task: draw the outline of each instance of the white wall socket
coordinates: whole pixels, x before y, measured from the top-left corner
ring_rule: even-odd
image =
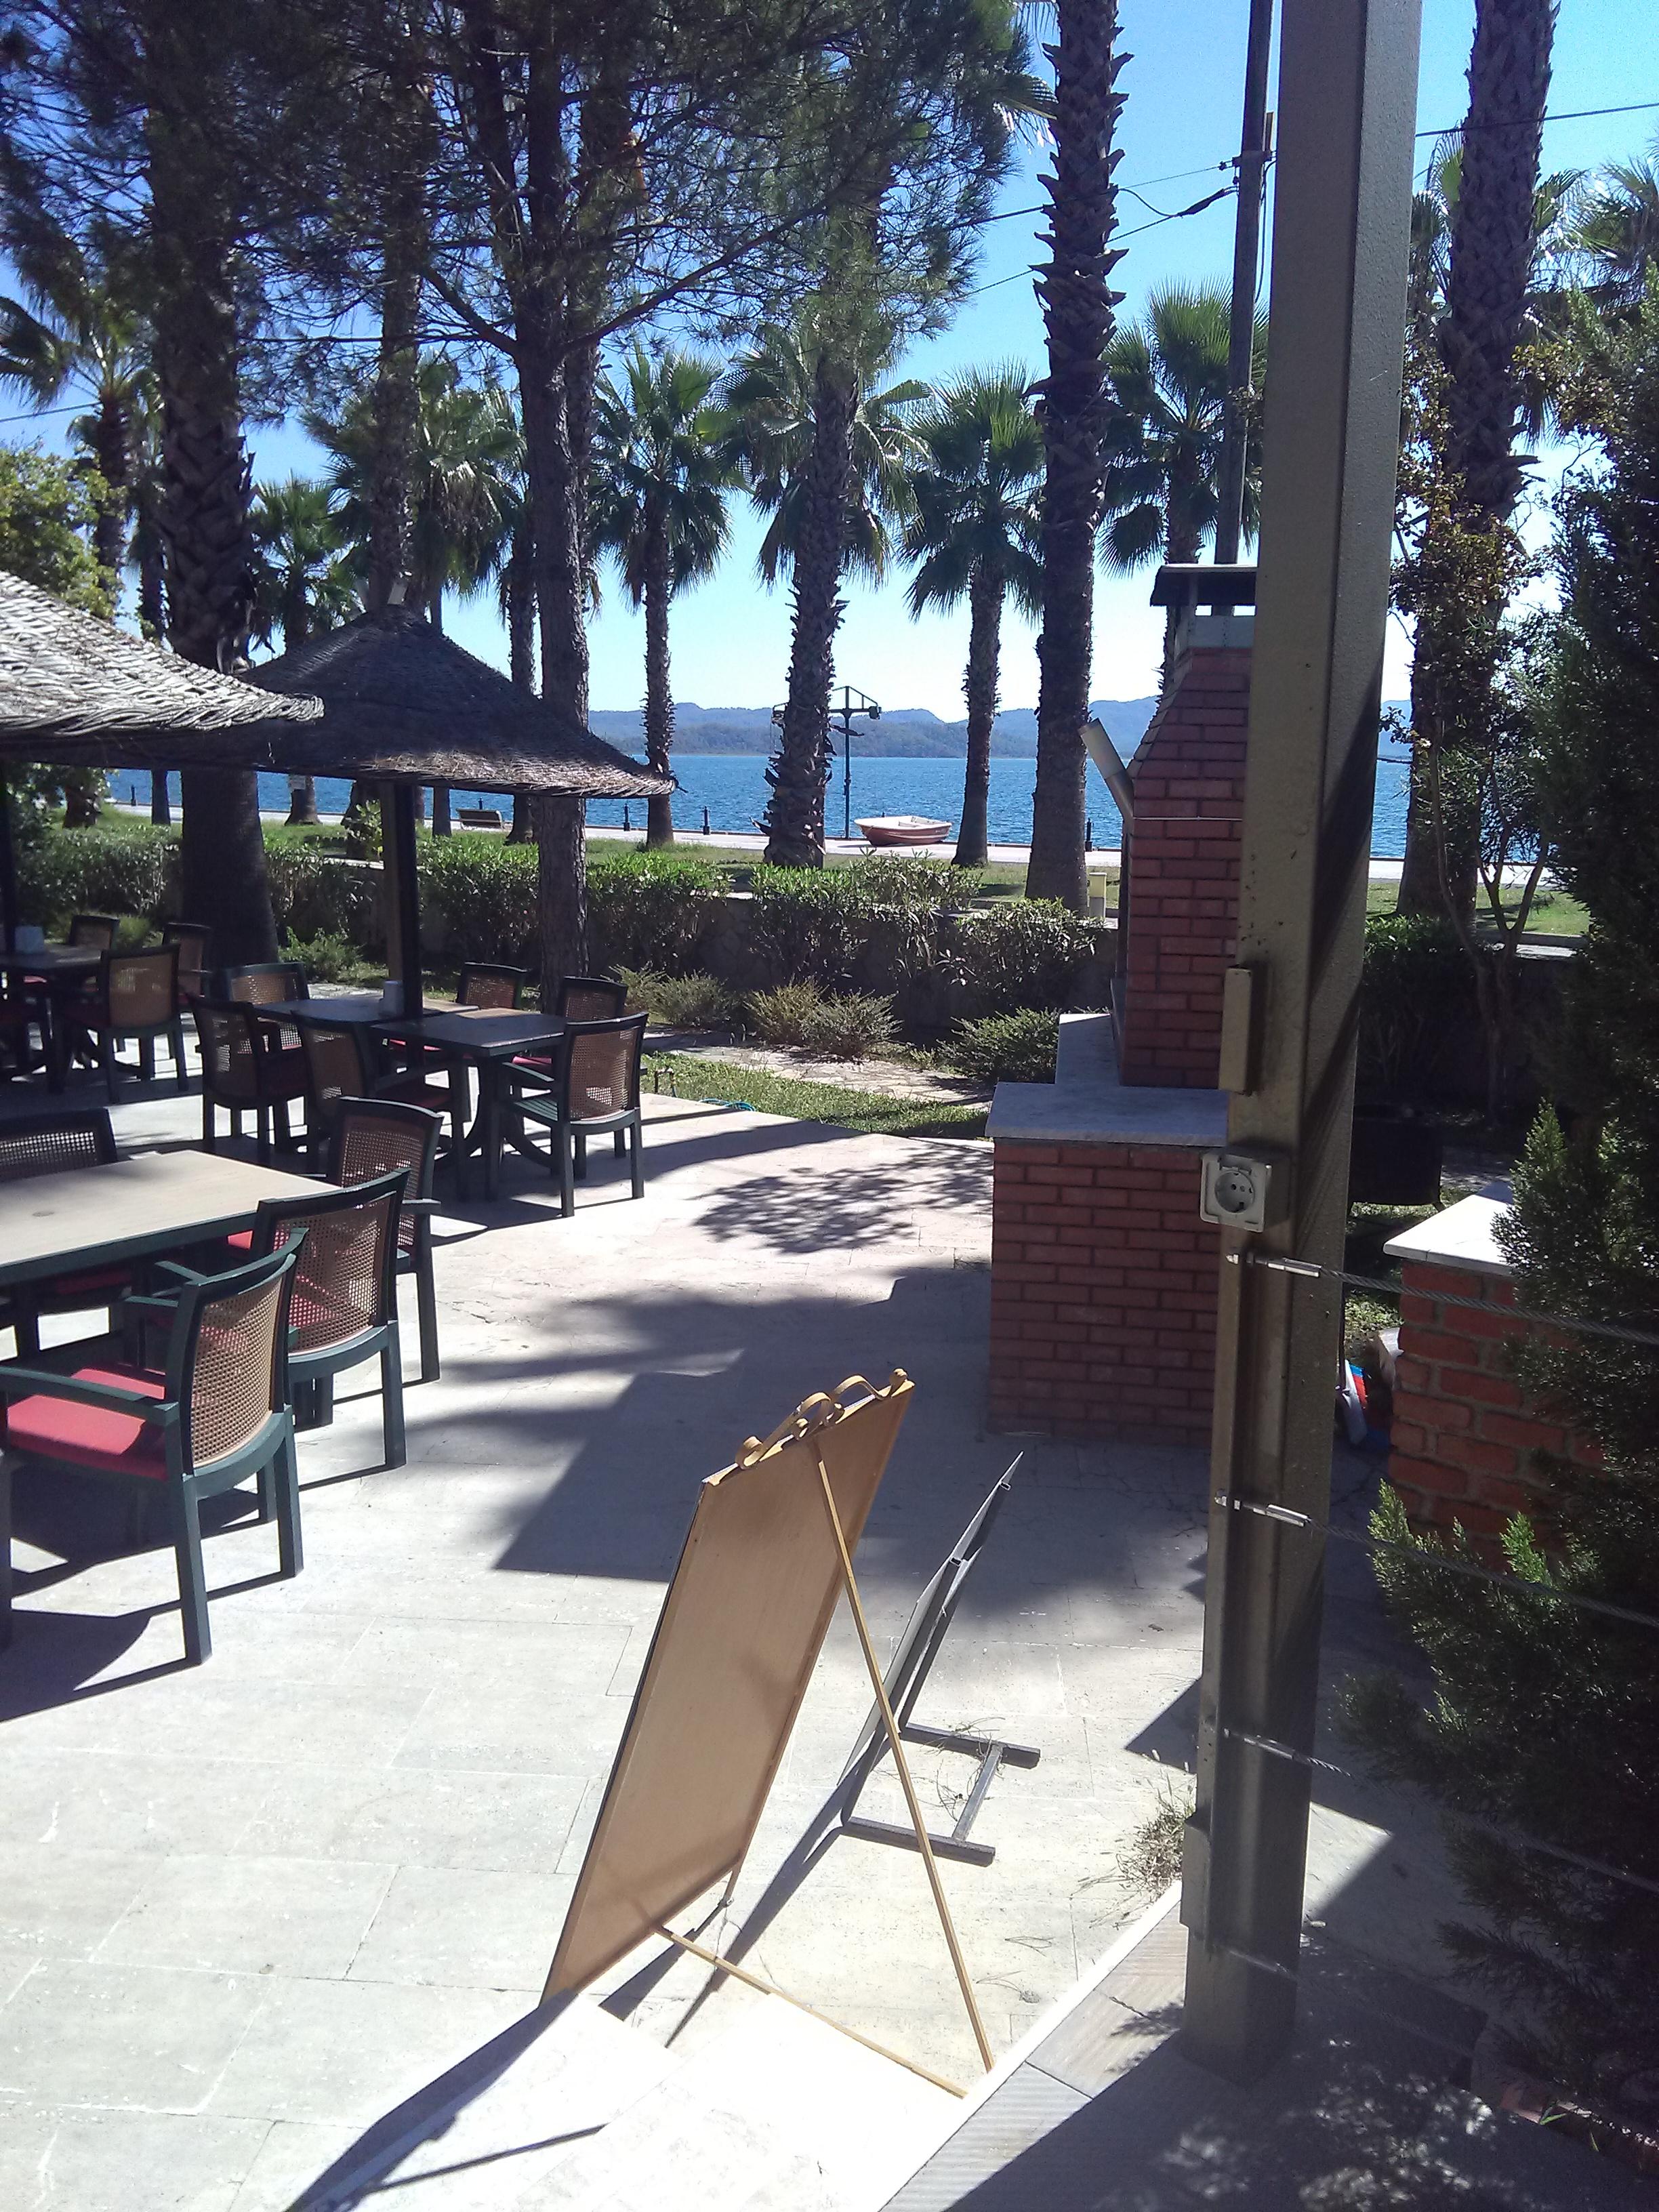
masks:
[[[1241,1231],[1257,1232],[1265,1228],[1271,1172],[1270,1164],[1242,1154],[1209,1152],[1203,1156],[1200,1205],[1200,1214],[1203,1220]]]

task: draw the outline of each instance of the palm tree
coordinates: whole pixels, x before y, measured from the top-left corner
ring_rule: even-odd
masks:
[[[1585,194],[1571,227],[1571,244],[1580,261],[1586,290],[1602,309],[1627,314],[1641,304],[1651,270],[1659,264],[1659,138],[1648,155],[1608,166]]]
[[[742,472],[756,505],[772,517],[760,551],[759,570],[769,583],[788,560],[794,612],[788,688],[777,750],[769,769],[768,860],[778,865],[822,866],[823,796],[829,769],[829,699],[834,675],[834,641],[843,610],[839,585],[849,567],[879,575],[890,550],[887,520],[902,515],[908,495],[908,469],[919,450],[909,419],[929,390],[914,379],[878,386],[897,348],[891,320],[843,295],[810,300],[789,327],[767,326],[734,368],[721,395],[731,418],[724,453]]]
[[[1109,568],[1127,573],[1153,561],[1194,563],[1214,526],[1218,504],[1217,485],[1227,415],[1230,297],[1219,285],[1173,286],[1152,295],[1144,319],[1114,336],[1104,358],[1115,410],[1107,440],[1103,504],[1110,520],[1103,535],[1102,555]],[[1247,446],[1243,525],[1247,539],[1256,533],[1261,442],[1254,431]],[[1267,368],[1267,325],[1257,317],[1252,343],[1251,386],[1260,392]],[[1163,677],[1167,685],[1173,664],[1173,619],[1166,628]]]
[[[1115,218],[1112,139],[1122,99],[1114,84],[1126,57],[1117,50],[1117,0],[1056,0],[1057,42],[1048,50],[1056,74],[1052,117],[1053,168],[1043,180],[1051,202],[1048,258],[1036,277],[1047,338],[1048,368],[1039,386],[1045,451],[1042,556],[1042,585],[1037,752],[1027,895],[1060,900],[1079,912],[1086,908],[1085,747],[1092,662],[1094,565],[1109,408],[1104,380],[1104,356],[1113,327],[1112,270],[1121,252],[1110,245]]]
[[[21,296],[0,296],[0,386],[15,390],[40,410],[57,407],[66,398],[86,400],[89,411],[75,418],[70,432],[106,486],[93,528],[94,550],[119,590],[137,464],[155,398],[148,328],[106,267],[65,234],[53,231],[44,250],[23,256]]]
[[[424,356],[416,374],[417,412],[409,483],[410,514],[407,557],[409,596],[441,631],[445,594],[452,589],[469,597],[496,574],[505,556],[522,465],[522,444],[512,402],[499,386],[464,385],[453,363],[440,355]],[[337,422],[312,414],[305,426],[333,459],[330,479],[341,535],[353,546],[359,568],[366,564],[376,481],[373,385],[364,385],[349,400]],[[447,835],[450,826],[447,787],[433,787],[433,834]]]
[[[646,629],[645,739],[647,761],[660,775],[669,773],[673,719],[669,642],[669,604],[678,590],[711,574],[730,540],[726,492],[737,478],[732,463],[718,450],[722,419],[708,402],[720,372],[714,363],[670,349],[654,362],[637,341],[626,357],[626,388],[605,378],[596,393],[593,430],[594,480],[590,512],[591,544],[615,556],[634,605],[644,606]],[[665,796],[648,800],[647,844],[653,848],[673,843],[672,799]]]
[[[963,374],[941,388],[915,427],[924,455],[910,476],[911,512],[904,532],[905,551],[918,565],[908,596],[913,615],[929,606],[952,607],[967,596],[970,616],[969,652],[963,688],[969,716],[964,789],[955,862],[962,866],[982,866],[988,856],[988,810],[991,737],[997,704],[1001,617],[1006,598],[1012,592],[1021,610],[1036,616],[1042,604],[1039,489],[1043,466],[1042,433],[1030,406],[1024,371],[1011,365]]]
[[[252,620],[254,634],[268,646],[279,630],[284,653],[316,631],[336,627],[358,611],[358,595],[325,484],[291,476],[283,484],[257,486],[250,520],[253,546]],[[314,825],[318,820],[314,779],[307,775],[290,778],[290,825]]]

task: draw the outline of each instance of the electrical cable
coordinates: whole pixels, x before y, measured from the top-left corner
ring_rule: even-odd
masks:
[[[1539,119],[1543,123],[1562,122],[1659,109],[1659,99],[1577,111],[1547,112]],[[1466,123],[1432,130],[1420,130],[1414,134],[1417,138],[1462,137],[1470,126]],[[1497,118],[1474,127],[1482,129],[1531,128],[1533,118],[1521,117],[1513,118]]]
[[[1237,188],[1236,183],[1225,186],[1187,207],[1126,230],[1114,229],[1107,242],[1109,252],[1115,242],[1139,235],[1166,222],[1182,219],[1204,210],[1218,202],[1236,193]],[[1042,274],[1042,264],[1031,264],[975,288],[962,295],[964,300],[975,298],[1022,278]]]

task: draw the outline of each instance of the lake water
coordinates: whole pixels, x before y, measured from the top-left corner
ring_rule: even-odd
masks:
[[[695,835],[706,825],[713,831],[752,832],[766,805],[765,761],[759,756],[684,755],[675,759],[681,788],[675,799],[675,823],[683,834]],[[946,758],[854,758],[852,768],[852,817],[910,813],[957,823],[962,793],[963,763]],[[1035,762],[1004,759],[991,763],[988,819],[991,842],[1024,845],[1030,840]],[[1403,854],[1408,769],[1405,760],[1383,757],[1378,763],[1371,850],[1375,857],[1397,859]],[[1120,818],[1104,785],[1091,765],[1087,771],[1088,805],[1095,847],[1114,849],[1119,842]],[[317,798],[323,815],[337,814],[347,803],[350,787],[345,780],[319,778]],[[149,779],[143,774],[117,773],[110,780],[115,797],[147,805]],[[285,778],[261,775],[261,805],[267,811],[285,811],[289,801]],[[827,821],[831,836],[841,835],[843,818],[842,768],[838,761],[828,801]],[[599,825],[622,826],[624,817],[623,801],[589,801],[587,819]],[[455,790],[454,803],[509,806],[500,796]],[[637,799],[626,805],[629,823],[643,829],[646,804]]]

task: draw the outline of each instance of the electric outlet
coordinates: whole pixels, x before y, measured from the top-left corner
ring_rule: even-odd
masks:
[[[1237,1153],[1214,1152],[1204,1154],[1200,1215],[1206,1221],[1244,1232],[1260,1232],[1266,1225],[1271,1168],[1268,1163]]]

